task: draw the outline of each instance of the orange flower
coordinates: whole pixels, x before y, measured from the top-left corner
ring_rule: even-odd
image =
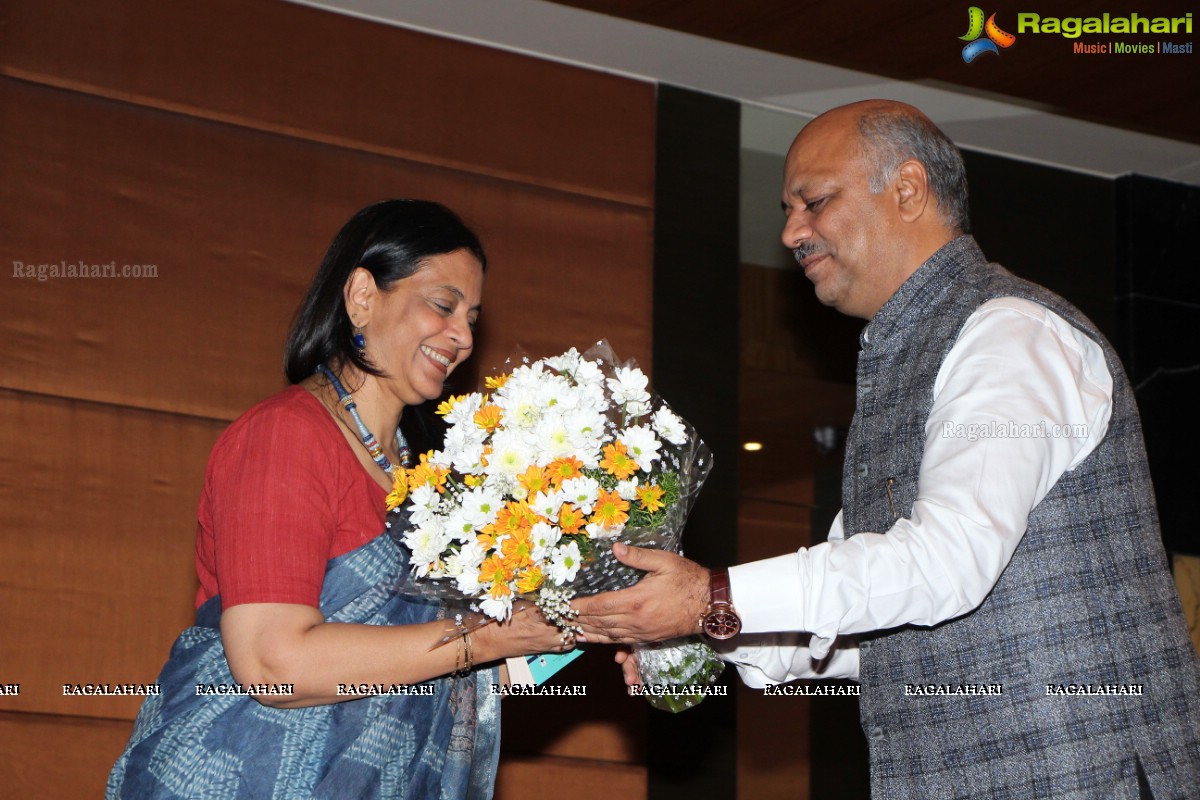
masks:
[[[480,567],[480,574],[479,579],[481,583],[494,583],[503,584],[512,577],[512,572],[503,563],[499,555],[493,554],[484,560]]]
[[[492,586],[488,593],[495,599],[500,599],[513,594],[507,583],[503,582],[495,582]]]
[[[546,469],[549,481],[554,488],[560,488],[563,481],[579,477],[582,475],[583,462],[571,456],[556,459],[549,464]]]
[[[495,431],[501,422],[501,409],[497,406],[493,404],[486,404],[477,411],[474,416],[474,421],[477,426],[486,430],[490,433]]]
[[[525,502],[509,501],[504,508],[499,510],[494,524],[497,532],[501,534],[506,533],[513,533],[520,530],[529,531],[536,519],[536,513]]]
[[[503,554],[503,562],[506,569],[513,571],[532,566],[533,562],[531,555],[533,547],[529,529],[523,529],[511,533],[501,544],[501,550]]]
[[[477,534],[477,542],[483,547],[486,552],[494,548],[498,533],[494,524],[487,524]]]
[[[627,449],[623,442],[617,441],[603,447],[604,458],[600,462],[600,466],[619,480],[626,480],[639,469],[637,462],[628,455]]]
[[[665,492],[660,486],[655,484],[647,486],[640,486],[636,488],[636,494],[644,509],[650,513],[654,513],[663,507],[664,503],[662,499]]]
[[[575,506],[568,503],[564,503],[559,513],[558,525],[564,534],[573,534],[579,532],[585,521],[583,513]]]
[[[589,522],[599,524],[603,527],[614,527],[627,521],[628,515],[629,503],[620,497],[616,491],[609,492],[601,489],[596,503],[594,507],[594,512]]]
[[[519,484],[524,487],[530,496],[535,495],[545,489],[548,483],[548,479],[545,471],[535,465],[530,467],[524,474],[517,477]]]
[[[430,465],[428,461],[429,453],[423,453],[420,457],[420,464],[407,470],[408,488],[410,492],[420,486],[428,484],[434,486],[439,493],[444,493],[446,489],[445,484],[449,470],[444,467]]]

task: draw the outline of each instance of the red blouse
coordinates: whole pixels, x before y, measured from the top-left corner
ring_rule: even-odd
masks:
[[[255,602],[294,603],[318,607],[327,561],[369,542],[384,531],[386,491],[365,471],[333,418],[312,394],[301,386],[293,386],[249,409],[220,436],[211,454],[199,506],[196,552],[196,567],[200,583],[196,599],[197,608],[218,593],[224,608]]]

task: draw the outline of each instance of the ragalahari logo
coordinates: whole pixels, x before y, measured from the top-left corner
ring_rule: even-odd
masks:
[[[985,17],[983,10],[979,7],[971,6],[968,11],[969,28],[967,34],[958,38],[969,43],[963,48],[962,55],[964,62],[969,64],[976,58],[984,53],[999,54],[999,48],[1008,48],[1016,41],[1016,37],[1000,29],[995,20],[994,13],[984,21]],[[985,33],[988,38],[979,38]]]

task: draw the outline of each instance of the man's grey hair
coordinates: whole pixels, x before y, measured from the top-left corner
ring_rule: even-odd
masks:
[[[931,191],[943,220],[960,233],[969,233],[969,214],[968,189],[964,163],[960,152],[950,139],[927,118],[918,113],[882,109],[863,114],[858,123],[865,159],[870,171],[869,190],[878,194],[895,178],[902,163],[908,160],[918,161],[925,166]]]

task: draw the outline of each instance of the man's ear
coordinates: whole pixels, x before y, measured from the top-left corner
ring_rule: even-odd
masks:
[[[926,211],[931,200],[928,183],[928,176],[924,165],[914,160],[904,161],[899,168],[894,188],[897,205],[901,220],[905,222],[913,222],[919,219]]]
[[[348,316],[355,327],[363,327],[369,323],[373,305],[378,293],[374,278],[369,271],[361,267],[357,267],[346,281],[343,292],[346,311]]]

